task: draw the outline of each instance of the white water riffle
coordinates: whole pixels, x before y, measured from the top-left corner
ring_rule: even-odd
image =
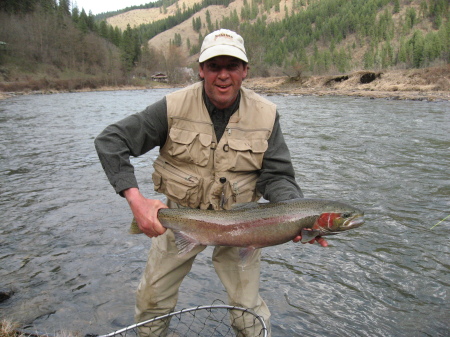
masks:
[[[450,225],[448,220],[431,230],[433,225],[450,214],[450,103],[340,97],[319,97],[269,96],[278,105],[284,134],[291,151],[298,181],[306,197],[342,200],[366,211],[366,223],[363,227],[329,238],[329,248],[291,243],[264,249],[262,256],[261,294],[271,308],[273,336],[446,336],[450,329],[449,273],[450,263],[449,243]],[[10,318],[38,331],[51,332],[59,330],[103,334],[133,324],[134,294],[145,264],[150,242],[144,235],[127,235],[131,214],[124,199],[116,195],[106,179],[94,149],[93,140],[107,125],[144,108],[172,90],[153,90],[56,94],[15,97],[0,101],[0,168],[0,213],[2,217],[0,232],[0,289],[14,289],[14,296],[0,304],[0,318]],[[192,271],[181,286],[178,309],[213,303],[218,298],[226,303],[226,294],[213,269],[208,248],[199,255]],[[154,194],[151,180],[152,166],[157,150],[134,161],[143,193],[148,197],[162,197]]]

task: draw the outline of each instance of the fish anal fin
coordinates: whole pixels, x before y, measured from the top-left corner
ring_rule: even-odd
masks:
[[[239,249],[239,256],[241,260],[239,264],[239,266],[243,267],[247,266],[248,263],[253,256],[253,253],[254,255],[256,249],[252,247],[245,247]]]

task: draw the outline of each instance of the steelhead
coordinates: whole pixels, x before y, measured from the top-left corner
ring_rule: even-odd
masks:
[[[227,246],[242,247],[241,255],[244,257],[255,249],[281,244],[290,241],[300,234],[302,235],[302,242],[307,242],[318,236],[330,235],[361,226],[364,222],[364,212],[356,208],[341,202],[321,199],[296,199],[277,203],[252,203],[240,204],[230,210],[205,210],[185,208],[169,209],[159,209],[158,218],[163,227],[170,229],[174,232],[177,247],[181,256],[199,245]],[[134,234],[141,233],[134,220],[130,232]]]

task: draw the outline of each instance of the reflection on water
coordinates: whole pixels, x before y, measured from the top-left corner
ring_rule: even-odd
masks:
[[[329,248],[291,243],[264,249],[261,288],[264,299],[271,305],[273,336],[448,336],[450,329],[449,279],[450,255],[448,241],[450,224],[447,220],[432,230],[430,228],[450,213],[450,182],[448,170],[450,166],[450,104],[446,102],[424,102],[379,100],[339,97],[290,97],[273,96],[267,97],[278,105],[286,140],[290,147],[298,181],[307,197],[339,199],[366,210],[366,226],[329,239]],[[25,96],[0,101],[0,175],[0,209],[2,216],[0,243],[0,290],[11,289],[16,293],[11,299],[0,304],[0,318],[11,318],[40,331],[79,331],[83,333],[106,333],[133,323],[134,292],[145,264],[146,256],[150,243],[146,237],[126,235],[131,215],[126,202],[114,193],[104,175],[93,148],[93,139],[105,126],[158,100],[171,90],[140,91],[63,94],[47,96]],[[182,284],[178,308],[210,304],[216,299],[226,300],[226,294],[212,267],[209,248],[199,255],[192,271]],[[141,188],[148,197],[154,197],[151,180],[151,163],[157,154],[153,152],[134,161]]]

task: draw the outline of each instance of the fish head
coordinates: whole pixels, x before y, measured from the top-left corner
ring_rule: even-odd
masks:
[[[327,212],[323,213],[318,217],[311,229],[320,231],[321,235],[329,235],[336,234],[340,232],[359,227],[364,223],[364,212],[357,209],[350,209],[350,210]]]

